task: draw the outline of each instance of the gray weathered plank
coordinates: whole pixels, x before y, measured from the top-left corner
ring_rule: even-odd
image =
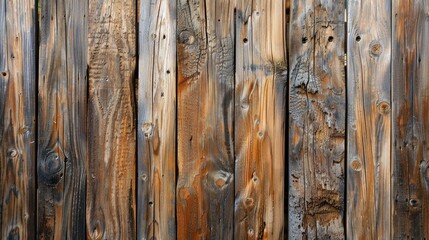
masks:
[[[285,151],[286,91],[287,87],[286,14],[287,1],[239,0],[236,7],[236,71],[235,94],[235,149],[236,155],[235,178],[235,212],[234,235],[235,239],[284,239],[284,195],[285,173]]]
[[[391,207],[390,203],[391,195],[390,187],[391,169],[391,117],[390,113],[391,103],[391,1],[379,0],[366,1],[362,0],[353,0],[348,3],[348,34],[347,53],[348,59],[347,66],[348,70],[347,113],[348,118],[347,135],[347,239],[390,239]]]
[[[179,239],[231,239],[233,230],[234,180],[233,116],[234,98],[234,1],[228,0],[211,1],[199,0],[178,0],[177,13],[178,79],[178,167],[177,198],[177,227]]]
[[[0,239],[35,239],[35,219],[36,215],[35,198],[35,160],[36,148],[35,139],[36,127],[35,118],[36,107],[35,103],[36,93],[36,37],[35,33],[36,25],[36,8],[34,0],[19,0],[13,1],[1,0],[0,5]]]
[[[337,1],[315,0],[307,1],[293,0],[291,4],[290,46],[289,110],[289,237],[293,239],[344,239],[345,229],[343,216],[345,204],[345,175],[344,171],[345,145],[345,74],[344,65],[345,43],[345,27],[344,23],[345,7],[345,1]]]
[[[38,151],[37,164],[38,188],[37,193],[38,213],[37,234],[40,239],[60,239],[64,238],[81,239],[85,237],[85,202],[86,148],[86,95],[87,91],[86,64],[87,41],[86,34],[86,2],[82,0],[77,1],[67,0],[41,0],[39,63],[38,128]]]
[[[392,145],[393,160],[392,165],[393,176],[392,181],[392,238],[397,239],[429,239],[429,44],[429,1],[425,0],[407,1],[394,0],[392,14],[393,31],[392,36],[392,98],[393,102],[392,121],[393,134]]]
[[[136,157],[135,105],[134,100],[134,80],[136,69],[136,0],[89,0],[88,37],[89,41],[88,68],[89,89],[88,104],[88,157],[86,227],[88,231],[87,237],[91,239],[134,239],[136,235],[135,213],[136,209],[135,197]]]
[[[139,6],[139,34],[138,93],[138,126],[137,130],[138,142],[137,213],[137,239],[176,239],[175,197],[176,165],[176,0],[142,1]]]

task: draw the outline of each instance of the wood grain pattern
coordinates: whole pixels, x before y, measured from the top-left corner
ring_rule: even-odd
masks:
[[[35,140],[36,126],[35,119],[36,107],[35,103],[36,95],[36,40],[35,29],[36,17],[35,0],[22,0],[10,1],[2,0],[0,4],[0,239],[35,239],[35,196],[35,170],[36,145]]]
[[[233,230],[234,178],[233,118],[234,96],[234,20],[233,16],[234,2],[229,0],[210,1],[200,0],[178,0],[177,19],[178,74],[178,164],[177,201],[177,221],[178,239],[231,239]]]
[[[285,151],[286,91],[287,87],[286,26],[286,1],[241,0],[237,1],[236,20],[237,37],[236,42],[236,72],[235,95],[235,149],[236,153],[235,180],[235,239],[284,239],[284,209]]]
[[[304,1],[294,0],[291,4],[290,47],[289,111],[289,239],[344,239],[345,228],[343,219],[345,204],[345,172],[344,168],[345,156],[345,74],[344,65],[345,43],[345,28],[344,21],[345,1],[328,1],[320,0]]]
[[[89,0],[89,36],[88,72],[89,84],[88,119],[88,153],[87,200],[86,215],[87,237],[91,239],[132,239],[136,237],[135,207],[136,145],[134,92],[134,80],[136,68],[136,0]]]
[[[397,239],[429,239],[429,102],[429,2],[424,0],[414,1],[402,1],[394,0],[392,14],[393,29],[392,38],[392,87],[393,109],[392,116],[393,132],[392,147],[393,159],[392,166],[393,170],[392,193],[393,216],[392,223],[392,238]]]
[[[138,85],[138,127],[137,131],[138,141],[138,160],[137,211],[137,239],[176,239],[175,193],[176,169],[176,0],[142,1],[139,6],[139,63],[138,72],[139,76]]]
[[[391,106],[391,75],[390,71],[391,63],[391,2],[383,0],[362,1],[356,0],[348,3],[348,47],[347,51],[348,61],[347,66],[348,70],[347,113],[348,117],[347,134],[347,210],[347,239],[390,239],[391,207],[390,201],[391,197],[391,116],[390,112]]]
[[[38,153],[37,162],[38,188],[37,192],[38,212],[38,238],[43,239],[82,239],[85,235],[85,212],[86,138],[86,95],[87,91],[86,68],[86,5],[85,1],[41,0],[40,31],[39,68],[38,123]]]

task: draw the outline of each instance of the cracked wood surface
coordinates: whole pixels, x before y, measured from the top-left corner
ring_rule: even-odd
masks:
[[[286,28],[286,1],[238,0],[236,8],[236,58],[235,107],[235,207],[234,239],[284,239],[284,214],[285,154],[285,137],[287,73]]]
[[[391,6],[390,1],[380,0],[365,1],[358,0],[349,2],[348,22],[347,65],[348,71],[347,112],[348,116],[347,137],[348,141],[347,148],[347,239],[390,239],[391,207],[390,201],[391,197],[391,116],[390,112],[391,106]]]
[[[36,206],[35,201],[36,195],[35,170],[36,146],[35,142],[36,130],[36,106],[35,102],[37,89],[36,82],[36,6],[34,0],[19,0],[13,1],[1,0],[0,5],[0,239],[35,239],[35,228]]]
[[[77,1],[69,0],[41,0],[40,5],[41,9],[39,18],[40,28],[39,56],[38,137],[37,175],[38,179],[37,200],[38,205],[37,234],[37,239],[81,239],[85,237],[85,206],[86,142],[86,100],[87,86],[86,69],[87,65],[86,58],[87,45],[86,30],[86,2],[81,0]]]
[[[289,61],[290,67],[289,90],[289,224],[289,239],[343,239],[345,226],[343,217],[345,205],[345,175],[344,171],[345,153],[345,71],[344,67],[345,41],[345,27],[344,23],[345,1],[334,2],[321,0],[302,1],[294,0],[291,3],[291,15],[289,47],[290,51]]]
[[[392,138],[392,167],[393,175],[391,199],[392,203],[392,225],[391,238],[396,239],[429,239],[429,67],[429,1],[424,0],[408,1],[393,0],[392,21],[393,26],[392,41],[392,99],[393,103],[392,114]]]
[[[234,1],[226,0],[213,1],[197,0],[180,0],[177,7],[177,34],[178,68],[178,164],[177,194],[177,229],[178,239],[231,239],[233,231],[234,185],[234,168],[233,125],[234,93]]]
[[[139,15],[138,19],[139,33],[138,100],[138,126],[137,130],[138,142],[137,215],[137,239],[176,239],[175,195],[176,169],[176,22],[176,0],[160,0],[154,2],[141,0],[139,5]]]
[[[88,76],[89,80],[88,113],[88,159],[86,221],[87,237],[91,239],[131,239],[136,237],[136,205],[135,201],[136,181],[136,140],[135,117],[134,88],[134,80],[136,68],[136,0],[89,0],[88,39]]]

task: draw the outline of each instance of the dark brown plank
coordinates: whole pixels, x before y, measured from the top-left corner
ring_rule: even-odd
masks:
[[[35,158],[36,150],[35,137],[36,129],[35,116],[36,108],[35,104],[36,94],[36,37],[35,33],[36,25],[36,8],[34,0],[20,0],[12,1],[2,0],[0,4],[0,239],[35,239],[35,197]]]
[[[234,2],[229,0],[209,1],[199,0],[178,1],[177,13],[178,81],[178,165],[177,200],[177,221],[178,239],[231,239],[233,231],[234,181],[233,115],[234,99],[234,20],[233,16]]]
[[[345,27],[344,23],[345,7],[345,1],[335,1],[313,0],[309,1],[293,0],[291,4],[290,47],[289,62],[290,66],[289,97],[289,232],[289,239],[344,239],[345,229],[343,216],[345,204],[345,175],[344,171],[345,145],[345,76],[344,65],[345,43]]]
[[[235,179],[235,212],[234,235],[235,239],[284,239],[284,215],[285,151],[286,91],[287,87],[286,14],[287,1],[241,0],[237,2],[236,13],[236,70],[235,93],[235,150],[236,154]]]
[[[38,205],[38,238],[45,239],[82,239],[85,235],[85,197],[86,131],[86,92],[87,87],[86,74],[86,8],[86,1],[79,1],[41,0],[40,31],[39,70],[38,121],[38,155],[37,159],[38,187],[37,197]]]
[[[392,200],[393,204],[392,235],[393,239],[429,239],[429,44],[429,1],[424,0],[408,1],[393,0],[392,17],[393,26],[392,53],[392,86],[393,110],[392,114],[393,140],[393,163]]]
[[[136,235],[135,213],[136,207],[135,199],[136,149],[134,88],[134,80],[136,68],[136,0],[89,0],[89,7],[88,35],[89,53],[88,58],[89,77],[88,126],[88,160],[86,221],[88,232],[87,236],[91,239],[134,239]]]
[[[391,207],[390,201],[391,197],[391,116],[390,112],[391,106],[391,1],[379,0],[366,1],[362,0],[348,2],[348,47],[347,51],[348,61],[347,66],[348,70],[347,113],[348,118],[347,135],[347,239],[390,239]]]
[[[138,142],[137,221],[137,239],[176,239],[175,199],[176,163],[176,0],[160,0],[155,2],[147,1],[140,1],[139,10],[139,62],[138,72],[139,76],[138,83],[138,128],[137,132]]]

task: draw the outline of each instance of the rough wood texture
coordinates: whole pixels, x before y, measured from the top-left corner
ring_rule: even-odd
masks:
[[[392,194],[391,198],[393,206],[392,235],[393,239],[429,239],[429,44],[429,1],[425,0],[407,1],[394,0],[392,15],[393,28],[392,49],[392,86],[393,110],[392,115],[393,135],[392,146],[393,160],[392,165],[393,169]]]
[[[137,239],[176,239],[175,195],[176,167],[176,32],[176,0],[159,0],[154,2],[141,0],[139,7],[139,65],[138,72],[139,76],[138,85],[138,127],[137,131],[138,141],[138,178],[137,200]]]
[[[86,1],[58,0],[41,0],[40,32],[39,69],[38,122],[38,155],[37,159],[38,189],[37,193],[38,209],[38,238],[45,239],[82,239],[85,235],[85,202],[86,126],[86,95],[87,91],[86,68],[86,51],[87,47],[86,30]]]
[[[177,227],[179,239],[231,239],[233,230],[234,180],[233,116],[234,98],[234,20],[233,16],[234,2],[229,0],[210,1],[200,0],[180,0],[178,4],[177,16],[178,74],[178,161],[177,204]]]
[[[36,126],[35,122],[36,74],[36,37],[35,33],[36,11],[35,0],[17,0],[13,1],[1,0],[0,5],[0,239],[35,239],[35,188],[35,155],[36,151],[35,136]]]
[[[285,149],[286,93],[287,85],[286,28],[286,1],[241,0],[237,1],[236,20],[237,37],[236,42],[236,72],[235,95],[235,149],[236,153],[235,180],[235,239],[284,239],[284,211]]]
[[[289,115],[289,239],[344,239],[344,222],[343,218],[345,203],[345,174],[344,169],[345,155],[345,72],[344,65],[345,43],[345,30],[344,19],[345,5],[344,1],[333,1],[317,0],[307,1],[294,0],[291,5],[290,48]]]
[[[87,237],[91,239],[131,239],[136,238],[135,212],[136,140],[135,126],[134,81],[136,66],[136,0],[89,0],[89,53],[88,57],[89,65],[88,138],[87,206],[86,211]]]
[[[348,3],[348,34],[347,53],[348,59],[347,66],[348,70],[347,113],[348,117],[347,136],[347,239],[390,239],[391,207],[390,203],[391,195],[390,187],[391,169],[391,119],[390,115],[391,101],[390,67],[391,55],[391,1],[379,0],[366,1],[362,0],[356,0]]]

